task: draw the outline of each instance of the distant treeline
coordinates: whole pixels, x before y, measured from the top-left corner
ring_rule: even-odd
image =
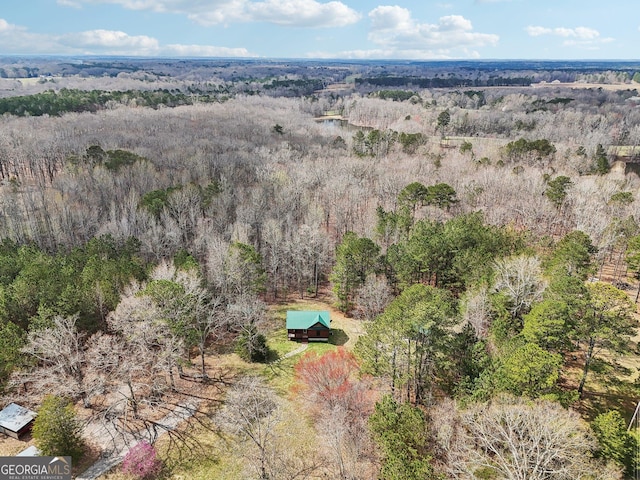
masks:
[[[356,84],[361,85],[368,84],[373,86],[388,87],[397,87],[410,86],[424,88],[444,88],[467,87],[508,86],[530,86],[533,80],[531,77],[505,77],[499,76],[482,79],[478,78],[474,79],[454,76],[444,77],[433,77],[429,78],[425,77],[403,76],[379,76],[381,77],[356,78]]]
[[[312,78],[310,79],[285,79],[279,80],[275,79],[270,82],[265,84],[263,88],[267,90],[280,88],[296,90],[306,94],[314,93],[313,91],[322,89],[324,86],[323,80],[318,78]]]
[[[151,91],[108,91],[94,90],[88,91],[73,89],[62,89],[57,92],[53,90],[32,95],[4,98],[0,99],[0,115],[5,113],[20,116],[41,116],[46,114],[56,116],[69,112],[94,112],[106,108],[109,102],[123,104],[156,108],[160,106],[173,107],[181,105],[189,105],[194,103],[194,97],[178,91],[161,90]],[[200,94],[196,97],[198,102],[206,102],[219,101],[216,95]]]

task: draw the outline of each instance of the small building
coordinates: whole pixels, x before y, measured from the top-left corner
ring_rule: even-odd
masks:
[[[328,311],[287,311],[286,322],[286,326],[289,340],[294,340],[306,342],[309,341],[316,341],[327,342],[331,333],[330,324],[330,316]]]
[[[34,420],[37,415],[35,412],[14,403],[11,403],[0,411],[0,433],[3,433],[13,438],[18,439],[24,434],[28,433],[31,429]]]

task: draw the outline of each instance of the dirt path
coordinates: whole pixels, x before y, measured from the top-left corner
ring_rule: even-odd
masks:
[[[136,435],[130,435],[126,439],[109,427],[104,425],[94,425],[89,427],[85,430],[85,434],[104,451],[103,457],[77,477],[76,480],[95,480],[115,466],[121,463],[131,447],[143,440],[150,441],[156,441],[151,438],[151,432],[147,431],[140,432]],[[164,417],[158,423],[161,427],[155,432],[156,438],[160,436],[169,430],[173,429],[182,421],[191,417],[195,412],[198,405],[198,401],[180,405],[175,410]]]
[[[299,346],[299,347],[292,351],[287,353],[281,358],[278,361],[297,355],[305,351],[308,347],[308,343],[304,343]]]

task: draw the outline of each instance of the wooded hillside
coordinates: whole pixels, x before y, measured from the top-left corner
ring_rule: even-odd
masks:
[[[0,382],[6,399],[40,407],[45,392],[72,400],[93,420],[110,425],[117,436],[156,430],[158,419],[189,401],[185,382],[195,383],[204,399],[217,388],[213,403],[200,399],[191,421],[241,444],[248,460],[235,478],[560,478],[622,478],[635,472],[637,438],[625,428],[638,401],[637,310],[640,235],[635,147],[640,143],[639,95],[627,69],[576,73],[510,66],[496,81],[483,69],[472,84],[420,83],[415,78],[434,78],[442,72],[390,65],[384,75],[372,75],[372,65],[209,65],[175,66],[174,76],[142,61],[124,74],[95,77],[58,68],[34,86],[13,85],[0,102],[0,289]],[[352,352],[340,347],[339,332],[327,346],[312,346],[307,356],[276,360],[292,347],[280,345],[284,324],[274,309],[311,296],[342,311],[360,333]],[[302,418],[311,434],[300,458],[281,462],[287,447],[284,417]],[[175,431],[159,452],[167,478],[180,469],[174,452],[203,439]],[[584,79],[623,83],[629,89],[571,88],[550,83]],[[221,372],[235,348],[244,361],[228,382]],[[474,77],[458,67],[449,80]],[[523,78],[550,82],[532,87]],[[334,92],[328,86],[338,82],[346,88]]]

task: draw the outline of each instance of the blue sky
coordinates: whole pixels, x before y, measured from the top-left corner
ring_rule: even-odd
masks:
[[[4,0],[0,9],[0,54],[38,54],[91,55],[301,58],[394,59],[640,59],[640,18],[637,0],[451,0],[429,1],[303,0],[22,0]]]

